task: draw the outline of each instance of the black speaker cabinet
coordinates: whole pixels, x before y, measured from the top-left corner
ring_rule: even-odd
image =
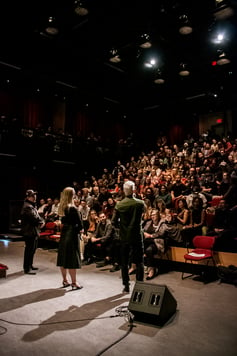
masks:
[[[157,325],[163,325],[170,319],[172,315],[176,312],[177,302],[169,290],[166,285],[159,285],[142,282],[137,281],[135,285],[129,302],[128,309],[134,316],[134,321],[135,321]]]

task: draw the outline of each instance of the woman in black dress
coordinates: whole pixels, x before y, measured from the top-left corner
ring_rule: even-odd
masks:
[[[62,223],[61,234],[59,244],[57,260],[57,264],[60,268],[63,279],[63,287],[68,287],[71,285],[73,291],[74,290],[80,289],[83,287],[77,284],[76,279],[76,270],[81,268],[80,252],[79,235],[83,229],[83,225],[82,220],[80,214],[77,209],[74,205],[73,198],[75,194],[74,188],[70,187],[66,187],[61,194],[59,208],[59,215]],[[71,279],[71,284],[68,281],[67,276],[68,271]]]

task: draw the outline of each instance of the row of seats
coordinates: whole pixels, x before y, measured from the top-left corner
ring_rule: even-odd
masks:
[[[39,237],[42,239],[52,240],[56,242],[59,242],[60,238],[60,231],[58,231],[58,224],[55,222],[47,222],[45,225],[45,226],[41,232]]]

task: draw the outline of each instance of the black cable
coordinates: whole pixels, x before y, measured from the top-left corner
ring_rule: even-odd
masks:
[[[132,313],[128,311],[128,310],[127,306],[123,306],[116,308],[116,310],[117,314],[118,312],[118,316],[124,316],[127,321],[129,321],[129,329],[124,335],[114,342],[102,350],[98,353],[97,352],[96,356],[100,356],[101,355],[116,344],[122,340],[127,336],[129,335],[129,334],[132,330],[134,326],[133,321],[134,317]]]
[[[0,331],[0,335],[0,336],[5,334],[7,332],[7,328],[6,328],[2,326],[0,326],[0,330],[2,329],[4,331]]]
[[[9,321],[4,319],[0,319],[0,321],[2,321],[12,325],[35,326],[40,326],[49,325],[65,323],[77,322],[90,321],[94,320],[103,319],[112,318],[120,316],[121,315],[113,315],[111,316],[103,317],[93,318],[83,319],[67,320],[54,322],[42,323],[21,323]],[[4,327],[0,326],[2,328],[8,330]],[[0,335],[3,335],[3,333],[0,333]]]
[[[13,325],[35,326],[40,326],[66,323],[77,322],[96,320],[103,319],[118,317],[122,317],[121,316],[125,317],[125,320],[129,322],[129,329],[124,335],[104,349],[99,352],[96,356],[99,356],[119,342],[127,336],[132,330],[134,326],[133,323],[133,319],[134,317],[132,313],[128,311],[128,307],[126,306],[122,306],[117,308],[114,310],[118,313],[115,315],[110,315],[112,316],[85,319],[83,319],[67,320],[55,322],[41,323],[24,323],[14,322],[4,319],[0,319],[0,321]],[[0,336],[5,334],[7,332],[7,328],[0,326],[3,330],[3,332],[0,332]]]

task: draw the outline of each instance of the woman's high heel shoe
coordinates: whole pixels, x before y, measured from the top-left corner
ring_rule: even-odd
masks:
[[[82,289],[83,287],[83,286],[75,284],[76,283],[72,283],[71,286],[73,291],[76,290]]]

